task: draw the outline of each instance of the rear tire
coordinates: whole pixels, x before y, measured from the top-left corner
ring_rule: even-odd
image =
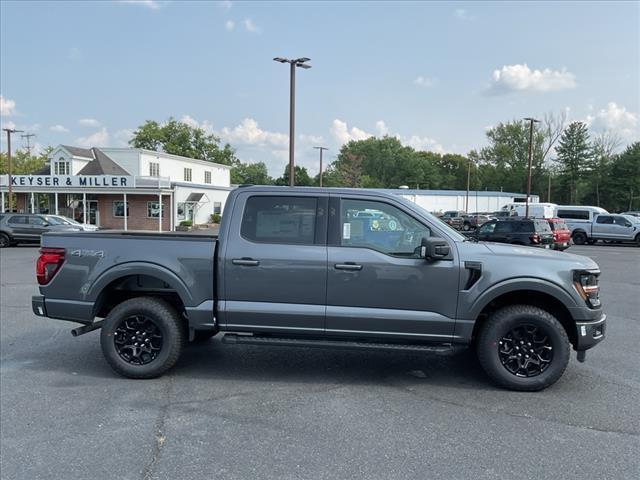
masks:
[[[635,241],[636,245],[640,247],[640,234],[638,234],[637,236],[636,234]]]
[[[584,245],[587,241],[588,239],[585,233],[581,232],[575,232],[572,237],[574,244],[579,245]]]
[[[0,248],[7,248],[11,246],[11,241],[8,235],[4,233],[0,233]]]
[[[182,320],[174,308],[165,301],[150,297],[137,297],[123,302],[115,307],[105,319],[101,332],[101,346],[105,358],[114,371],[128,378],[142,379],[158,377],[175,365],[181,355],[185,342],[185,330]]]
[[[558,380],[564,372],[569,361],[570,347],[568,336],[559,321],[552,315],[546,311],[530,305],[515,305],[505,307],[493,313],[482,327],[477,340],[477,354],[481,365],[492,381],[505,388],[518,391],[537,391],[547,388]]]

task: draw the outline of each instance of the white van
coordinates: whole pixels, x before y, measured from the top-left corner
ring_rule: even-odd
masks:
[[[554,218],[556,214],[557,205],[553,203],[529,203],[529,218]],[[517,202],[505,205],[501,210],[511,212],[511,215],[522,216],[522,217],[526,216],[526,203]]]
[[[587,238],[591,238],[591,226],[596,216],[600,214],[608,214],[609,212],[602,208],[593,206],[574,206],[558,205],[556,214],[558,218],[564,219],[566,224],[571,231],[572,239],[575,233],[580,232],[585,234]]]

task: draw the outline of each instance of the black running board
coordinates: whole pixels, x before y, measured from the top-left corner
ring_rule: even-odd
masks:
[[[246,335],[242,335],[231,333],[226,333],[222,339],[222,343],[229,344],[241,344],[271,346],[281,346],[310,348],[326,348],[356,350],[376,350],[404,352],[412,352],[435,353],[443,354],[453,352],[454,348],[451,344],[436,344],[438,345],[418,344],[380,343],[375,342],[319,339],[290,338],[282,337]]]

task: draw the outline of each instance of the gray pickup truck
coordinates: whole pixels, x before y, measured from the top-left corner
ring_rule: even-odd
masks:
[[[599,299],[599,266],[592,260],[581,256],[520,246],[477,242],[466,238],[415,204],[400,197],[366,190],[271,187],[238,187],[229,195],[218,237],[168,233],[94,232],[45,234],[36,268],[41,295],[33,296],[32,304],[35,315],[81,323],[72,333],[78,335],[101,328],[101,345],[105,358],[115,371],[130,378],[155,378],[174,366],[188,341],[205,340],[221,332],[222,343],[383,350],[406,352],[448,352],[460,347],[474,347],[480,364],[492,380],[510,390],[538,391],[552,384],[562,375],[568,363],[571,345],[582,362],[586,351],[601,341],[605,334],[605,319]]]

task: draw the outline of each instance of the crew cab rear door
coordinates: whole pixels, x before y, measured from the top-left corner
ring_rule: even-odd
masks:
[[[222,255],[224,272],[221,298],[218,305],[226,329],[234,331],[269,332],[316,335],[324,333],[327,273],[327,247],[326,243],[328,195],[299,192],[294,193],[249,191],[239,194],[233,208],[231,222]]]
[[[331,197],[328,260],[327,310],[326,336],[365,337],[383,340],[449,341],[453,335],[458,291],[459,265],[455,244],[450,243],[451,255],[446,259],[430,262],[420,257],[420,246],[423,237],[431,236],[431,228],[405,208],[388,200],[358,196]],[[372,216],[364,216],[361,212],[370,212]]]

